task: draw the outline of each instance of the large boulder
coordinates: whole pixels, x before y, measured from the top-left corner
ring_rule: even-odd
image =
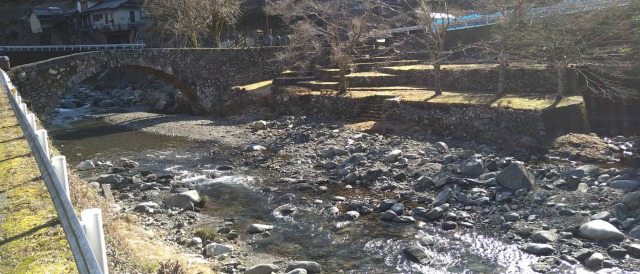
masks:
[[[586,223],[580,226],[579,231],[579,235],[585,238],[592,240],[615,240],[620,241],[624,239],[624,234],[618,230],[615,226],[605,221],[601,220],[594,220]]]
[[[530,190],[535,188],[535,179],[533,175],[528,171],[522,163],[516,162],[512,163],[501,171],[496,178],[497,182],[503,186],[509,189],[514,190],[525,189]]]
[[[640,183],[638,181],[632,180],[617,180],[612,182],[608,185],[612,188],[622,190],[628,192],[634,191],[636,190],[640,187]]]
[[[176,194],[165,199],[164,201],[168,208],[192,209],[195,205],[199,203],[201,199],[197,191],[195,190],[188,191]]]

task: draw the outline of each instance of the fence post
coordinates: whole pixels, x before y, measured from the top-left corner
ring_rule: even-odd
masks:
[[[55,171],[58,178],[63,187],[68,199],[70,199],[70,191],[69,184],[67,167],[66,158],[65,156],[54,156],[51,160]]]
[[[25,115],[29,112],[27,112],[27,107],[26,103],[20,103],[20,109],[24,116]]]
[[[38,140],[44,151],[47,158],[49,157],[49,149],[47,140],[48,136],[47,132],[45,129],[41,129],[36,131],[36,134],[38,138]]]
[[[34,132],[38,129],[36,127],[36,123],[35,114],[31,113],[30,113],[28,114],[27,115],[27,119],[28,123],[31,127]]]
[[[108,267],[106,253],[106,247],[104,238],[104,234],[102,218],[102,213],[100,208],[91,208],[93,209],[88,209],[81,212],[81,216],[87,238],[91,247],[101,269],[103,274],[108,274]]]

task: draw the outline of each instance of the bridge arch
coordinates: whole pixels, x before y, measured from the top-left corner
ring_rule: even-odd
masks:
[[[106,69],[121,67],[146,72],[173,84],[189,101],[194,112],[201,114],[219,111],[222,99],[231,86],[247,84],[272,79],[281,71],[281,66],[274,62],[276,53],[282,50],[278,47],[264,48],[232,49],[161,49],[119,50],[79,53],[15,67],[8,73],[22,95],[31,105],[31,109],[43,120],[47,120],[63,97],[79,82]]]

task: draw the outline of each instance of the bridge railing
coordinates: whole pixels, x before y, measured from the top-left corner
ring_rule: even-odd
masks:
[[[0,46],[0,52],[3,51],[87,51],[104,50],[127,49],[145,49],[145,43],[136,43],[134,44],[114,44],[92,45],[57,45],[35,46]]]
[[[69,190],[66,160],[64,156],[55,156],[50,159],[46,130],[42,129],[36,131],[35,115],[28,112],[26,104],[22,103],[22,99],[4,71],[0,69],[0,89],[4,90],[9,99],[12,108],[32,152],[49,193],[73,255],[79,274],[108,274],[108,270],[104,240],[104,232],[102,228],[101,209],[90,209],[82,211],[83,223],[79,220],[69,198]]]

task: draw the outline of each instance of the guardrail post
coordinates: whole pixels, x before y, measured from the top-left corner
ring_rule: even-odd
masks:
[[[93,209],[88,209],[81,212],[81,216],[86,235],[90,245],[101,269],[103,274],[108,274],[108,267],[106,253],[106,246],[104,238],[104,234],[102,218],[102,212],[100,208],[91,208]]]
[[[54,156],[51,160],[55,171],[58,178],[63,187],[68,199],[70,199],[70,192],[68,176],[66,157],[64,156]]]
[[[47,140],[48,136],[47,132],[45,129],[41,129],[36,131],[36,134],[38,138],[38,140],[44,151],[48,159],[49,152],[49,149]]]
[[[38,129],[36,127],[36,123],[35,114],[31,113],[30,113],[28,114],[27,115],[27,121],[28,123],[31,127],[34,132]]]
[[[21,96],[20,96],[16,94],[15,98],[16,100],[16,102],[18,106],[22,103],[22,99]]]
[[[26,115],[27,113],[27,109],[28,111],[26,103],[20,103],[20,110],[22,111],[23,115]]]

